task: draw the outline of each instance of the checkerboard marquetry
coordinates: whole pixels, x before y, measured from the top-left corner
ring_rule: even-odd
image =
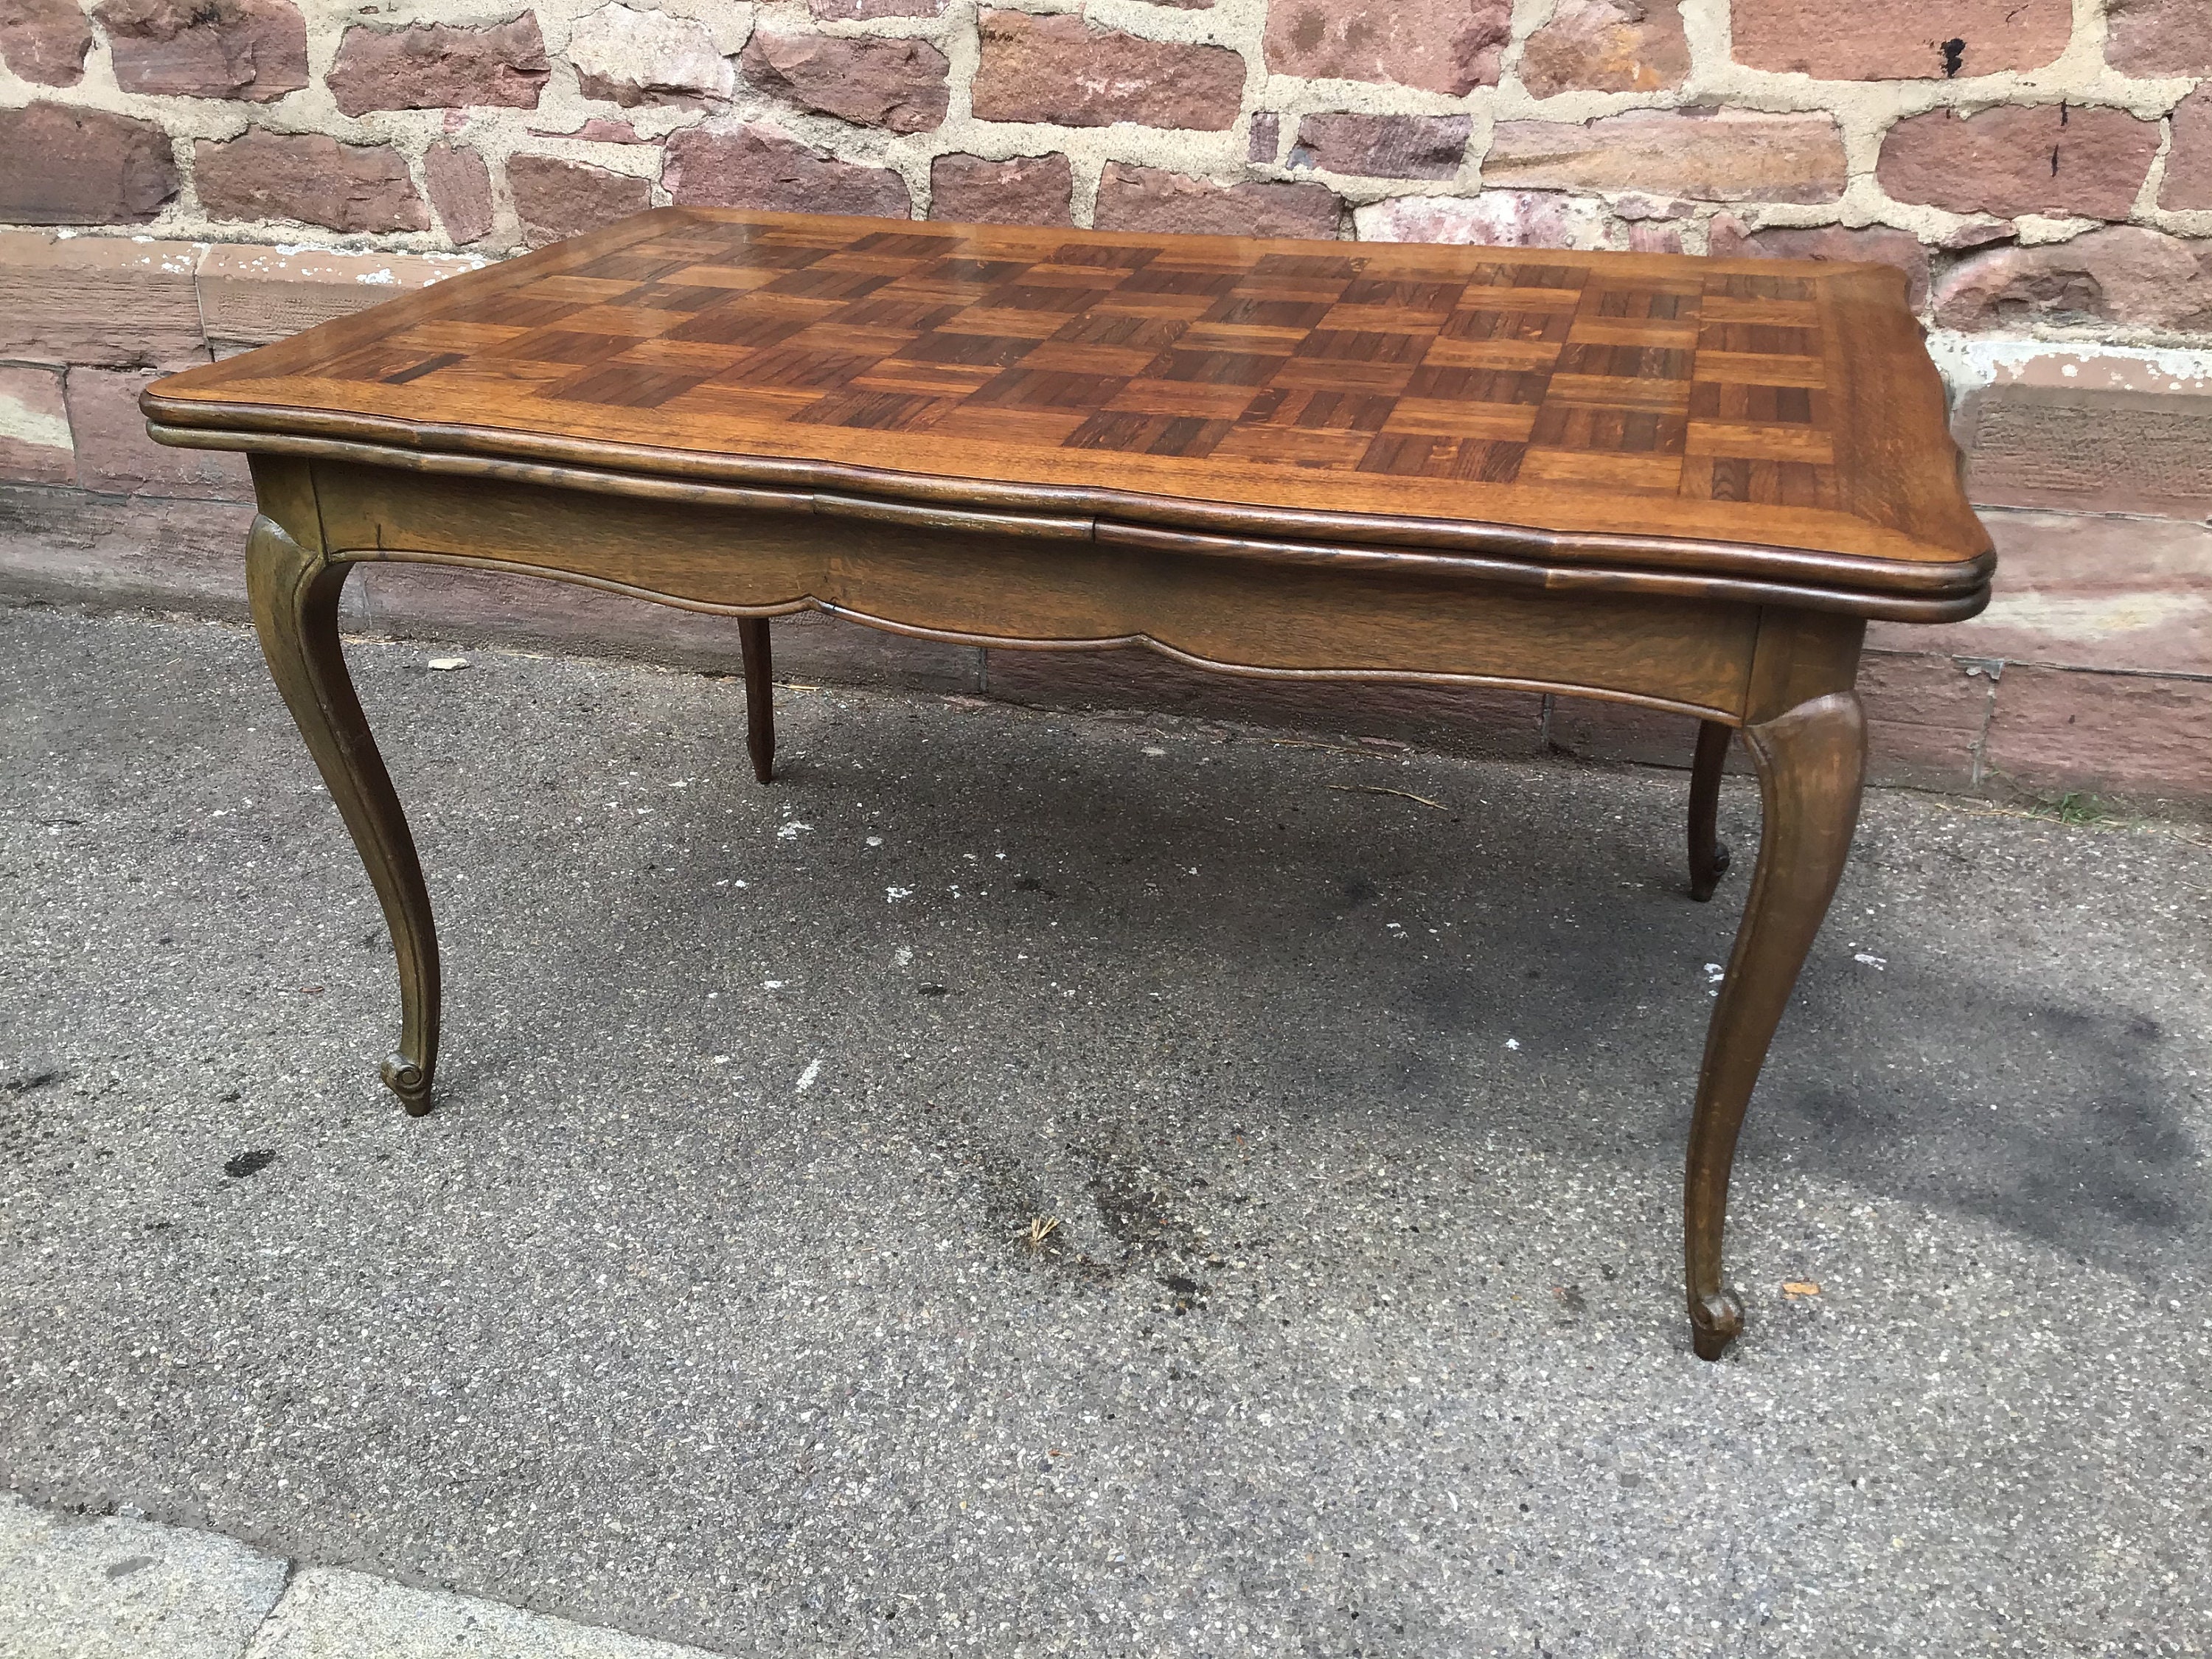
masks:
[[[1868,269],[1428,246],[1289,243],[668,210],[525,262],[478,273],[263,352],[252,374],[194,374],[196,395],[562,439],[1308,509],[1486,520],[1571,530],[1665,531],[1724,516],[1735,539],[1892,557],[1957,559],[1962,550],[1863,507],[1838,428],[1851,364],[1837,336],[1835,286],[1856,276],[1864,308]],[[357,327],[388,310],[390,326]]]

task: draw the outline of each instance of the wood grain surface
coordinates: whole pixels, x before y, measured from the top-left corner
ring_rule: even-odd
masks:
[[[1960,491],[1942,391],[1894,272],[1885,267],[1526,250],[1152,236],[669,209],[416,293],[253,352],[157,382],[144,405],[169,440],[252,449],[369,443],[439,457],[507,457],[646,477],[843,489],[858,497],[1316,540],[1514,551],[1513,536],[1534,537],[1547,559],[1814,581],[1860,592],[1975,599],[1987,586],[1990,544]]]

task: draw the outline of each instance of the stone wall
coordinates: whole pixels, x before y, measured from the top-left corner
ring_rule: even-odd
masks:
[[[1875,629],[1867,677],[1883,776],[1940,787],[2212,799],[2212,20],[2204,0],[812,0],[336,6],[284,0],[0,0],[0,577],[12,590],[234,609],[243,473],[228,459],[147,445],[130,401],[151,373],[245,347],[437,276],[669,201],[1138,228],[1880,259],[1905,268],[1954,391],[1972,484],[2007,560],[1990,613],[1951,629]],[[1683,734],[1670,723],[1529,700],[1388,693],[1262,694],[1127,657],[1028,659],[848,639],[844,629],[790,626],[789,663],[991,693],[1282,716],[1441,741],[1680,759]],[[721,661],[727,631],[665,611],[636,616],[528,588],[382,573],[354,597],[361,625],[501,632]]]

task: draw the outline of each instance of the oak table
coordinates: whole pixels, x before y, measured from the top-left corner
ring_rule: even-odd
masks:
[[[1838,881],[1856,823],[1865,744],[1855,673],[1866,620],[1950,622],[1984,605],[1995,556],[1962,494],[1941,388],[1896,271],[1885,267],[1472,247],[1242,240],[665,208],[154,384],[142,405],[161,442],[249,452],[259,508],[246,555],[253,614],[270,670],[351,832],[388,918],[402,981],[402,1035],[381,1075],[411,1113],[428,1110],[438,1043],[439,971],[431,913],[410,833],[348,677],[336,628],[339,590],[356,563],[396,561],[524,573],[740,618],[753,766],[768,781],[773,749],[768,618],[810,607],[902,634],[1000,647],[1087,648],[1140,642],[1182,661],[1257,677],[1499,686],[1608,699],[1698,718],[1689,811],[1690,892],[1707,898],[1728,859],[1714,837],[1716,792],[1732,731],[1744,734],[1762,791],[1759,858],[1704,1053],[1687,1157],[1686,1293],[1696,1352],[1717,1358],[1743,1320],[1720,1270],[1727,1184],[1741,1121],[1779,1018]]]

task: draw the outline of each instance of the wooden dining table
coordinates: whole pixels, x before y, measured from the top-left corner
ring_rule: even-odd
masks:
[[[270,669],[349,830],[387,917],[400,971],[400,1036],[381,1076],[410,1114],[429,1109],[441,1021],[438,945],[415,842],[343,663],[339,592],[355,565],[380,560],[530,574],[741,619],[751,763],[766,783],[774,753],[769,618],[807,609],[930,640],[1044,651],[1143,645],[1183,662],[1250,677],[1522,689],[1668,710],[1698,720],[1687,808],[1689,895],[1707,899],[1729,861],[1716,836],[1716,796],[1733,733],[1744,738],[1764,811],[1757,861],[1697,1079],[1686,1182],[1686,1299],[1695,1352],[1717,1359],[1744,1322],[1721,1255],[1729,1176],[1746,1105],[1850,849],[1864,774],[1865,720],[1854,684],[1866,623],[1958,621],[1986,603],[1995,556],[1962,491],[1944,397],[1898,270],[1883,266],[1470,246],[1222,239],[667,208],[468,274],[149,386],[142,407],[161,442],[248,453],[258,507],[245,555],[252,612]]]

